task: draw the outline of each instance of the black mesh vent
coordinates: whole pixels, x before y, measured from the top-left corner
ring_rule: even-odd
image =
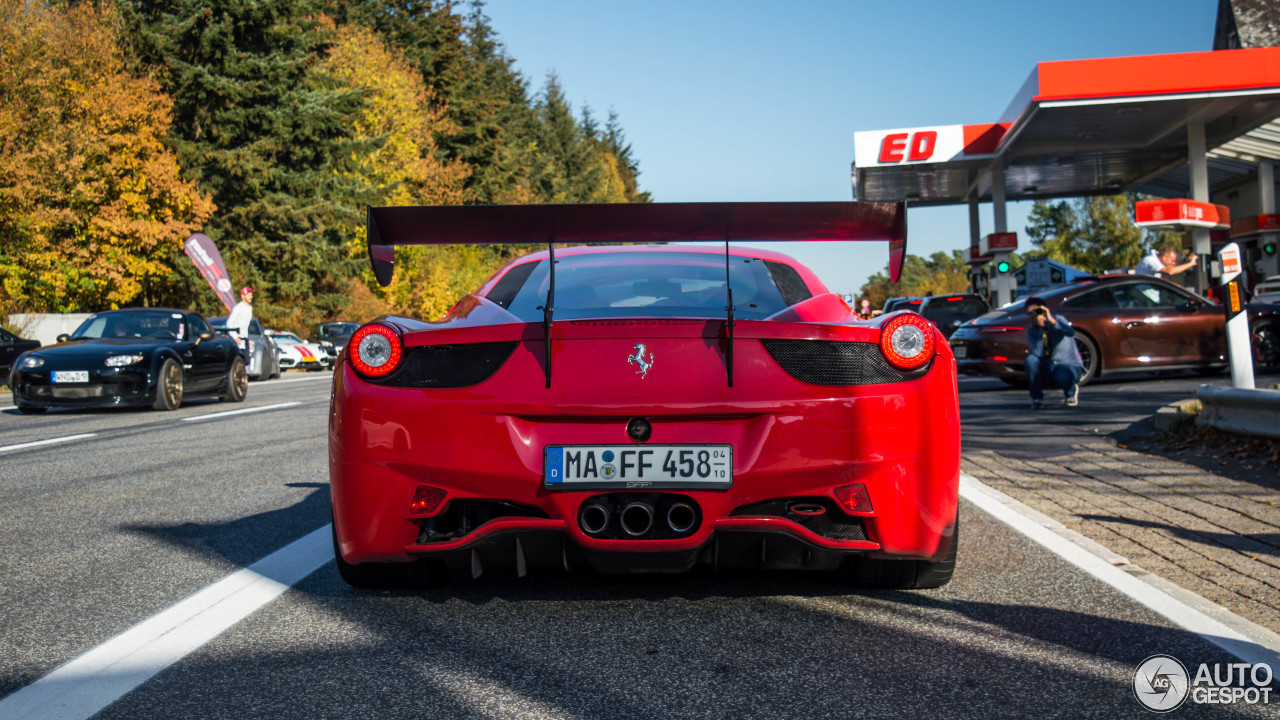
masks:
[[[816,385],[839,386],[893,383],[917,379],[928,373],[932,361],[915,370],[903,371],[888,364],[876,343],[834,341],[766,339],[760,341],[772,357],[788,374],[800,381]]]
[[[547,514],[539,508],[502,501],[474,500],[451,501],[439,515],[422,520],[417,543],[421,544],[451,541],[468,535],[475,530],[493,520],[506,517],[522,517],[549,518]]]
[[[822,537],[837,540],[867,540],[864,524],[861,518],[848,516],[836,508],[834,502],[825,498],[786,498],[766,501],[738,507],[731,512],[730,517],[753,516],[779,517],[796,523]],[[820,515],[800,515],[787,510],[794,505],[820,505],[827,511]]]
[[[501,342],[427,346],[406,348],[405,355],[400,368],[386,379],[377,382],[384,385],[421,388],[456,388],[478,384],[490,378],[510,358],[519,342]]]

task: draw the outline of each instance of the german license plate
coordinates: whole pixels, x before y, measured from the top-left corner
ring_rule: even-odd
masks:
[[[550,489],[644,488],[663,489],[699,489],[716,490],[732,488],[732,446],[725,444],[709,445],[607,445],[547,446],[544,453],[544,485]]]
[[[957,358],[965,358],[967,355],[967,347],[963,345],[952,346],[953,355]]]
[[[52,374],[52,381],[56,383],[86,383],[90,380],[88,371],[54,371]]]

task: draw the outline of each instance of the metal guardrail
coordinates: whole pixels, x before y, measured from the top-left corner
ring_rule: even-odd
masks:
[[[1203,406],[1196,420],[1197,425],[1214,427],[1219,430],[1280,439],[1280,389],[1243,389],[1202,384],[1195,394]]]

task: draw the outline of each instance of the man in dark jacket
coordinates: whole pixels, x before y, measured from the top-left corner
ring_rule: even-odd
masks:
[[[1028,329],[1028,340],[1030,352],[1026,359],[1025,368],[1033,409],[1041,409],[1043,405],[1043,389],[1047,385],[1064,389],[1064,406],[1073,407],[1078,403],[1078,384],[1083,372],[1083,362],[1074,339],[1075,331],[1064,316],[1054,316],[1039,298],[1031,298],[1026,301],[1026,310],[1031,319],[1031,324]]]

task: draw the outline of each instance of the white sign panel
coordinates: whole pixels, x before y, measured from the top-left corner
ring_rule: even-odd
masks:
[[[1238,277],[1242,271],[1239,247],[1236,243],[1231,243],[1222,248],[1219,254],[1222,276],[1220,282],[1225,285]]]
[[[946,162],[962,156],[965,145],[963,125],[950,125],[892,130],[864,131],[855,133],[855,166],[860,167],[872,167]]]

